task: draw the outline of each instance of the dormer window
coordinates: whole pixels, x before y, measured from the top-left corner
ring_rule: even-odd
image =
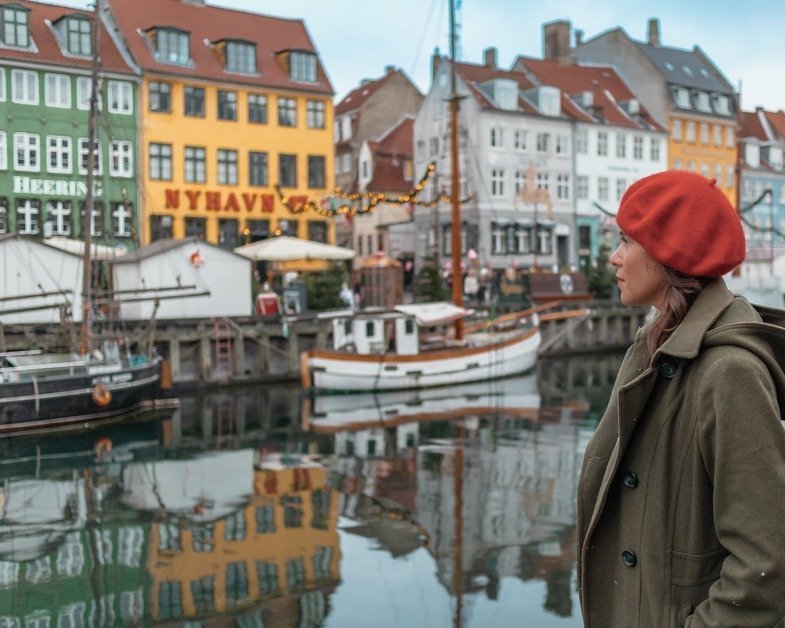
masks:
[[[316,55],[310,52],[296,51],[292,51],[289,55],[289,65],[290,79],[294,81],[313,83],[317,83],[316,59]]]
[[[187,65],[190,63],[189,40],[189,33],[178,29],[168,28],[155,28],[153,40],[154,44],[155,58],[158,62],[182,65]]]
[[[92,52],[91,37],[91,26],[89,20],[78,18],[69,18],[67,24],[67,46],[68,52],[75,55],[90,56]]]
[[[28,48],[30,44],[29,36],[28,15],[28,9],[20,6],[11,5],[3,8],[2,13],[2,40],[5,45],[23,48]]]
[[[256,46],[252,43],[241,41],[228,41],[225,48],[226,54],[226,70],[230,72],[234,72],[246,74],[256,74]]]
[[[715,111],[720,114],[730,115],[729,98],[724,95],[717,95],[715,102]]]
[[[698,91],[696,99],[696,108],[700,111],[707,112],[711,111],[709,97],[708,93],[702,91]]]
[[[690,94],[688,89],[682,87],[678,87],[676,91],[676,103],[680,108],[691,109],[690,98]]]

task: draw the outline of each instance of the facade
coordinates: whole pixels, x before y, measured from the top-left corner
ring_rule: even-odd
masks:
[[[549,53],[546,36],[546,59],[518,57],[512,68],[524,72],[532,83],[557,88],[563,95],[563,106],[574,118],[572,138],[574,159],[573,203],[575,207],[579,269],[586,272],[592,259],[596,259],[601,244],[611,245],[615,222],[612,216],[628,186],[642,177],[667,168],[667,129],[655,121],[612,67],[560,62]]]
[[[399,124],[404,116],[417,114],[424,97],[403,71],[392,66],[386,66],[384,76],[373,80],[365,79],[336,105],[334,131],[336,170],[335,183],[347,191],[359,190],[358,184],[361,179],[368,180],[370,173],[361,171],[360,155],[364,142],[377,142]],[[351,248],[358,234],[353,234],[352,223],[339,222],[337,226],[339,244]]]
[[[65,7],[20,0],[1,3],[3,28],[0,32],[0,113],[4,121],[0,136],[0,233],[12,232],[42,237],[59,236],[81,237],[85,202],[88,148],[88,121],[92,86],[91,77],[94,18],[91,12]],[[138,233],[137,136],[136,77],[105,30],[101,28],[98,38],[102,79],[99,100],[100,113],[96,137],[97,146],[94,187],[95,202],[91,224],[93,239],[99,242],[135,249]]]
[[[482,267],[500,270],[515,264],[563,268],[575,264],[575,234],[572,197],[573,175],[572,129],[576,119],[572,108],[563,108],[564,96],[558,88],[535,84],[522,72],[499,69],[496,64],[496,49],[486,49],[484,65],[456,63],[456,90],[461,99],[459,118],[459,156],[461,208],[461,255],[474,250]],[[430,161],[436,161],[436,176],[432,189],[450,194],[450,122],[448,99],[450,95],[450,62],[435,55],[433,81],[415,122],[415,172],[422,172]],[[435,250],[441,259],[449,259],[451,250],[451,205],[440,201],[435,219],[430,212],[415,212],[417,239],[416,264]]]
[[[276,192],[276,184],[292,209],[306,201],[323,199],[333,186],[333,91],[303,22],[214,7],[199,0],[109,0],[105,16],[141,78],[140,117],[140,175],[144,189],[142,241],[146,243],[164,238],[194,236],[226,248],[280,234],[327,242],[334,242],[332,224],[314,213],[292,214]]]
[[[659,124],[669,129],[668,164],[669,168],[689,170],[717,180],[717,185],[735,205],[737,201],[736,161],[737,99],[733,86],[705,53],[698,46],[685,50],[661,45],[659,20],[652,18],[648,23],[647,42],[634,41],[621,27],[609,30],[585,42],[578,40],[574,48],[570,48],[570,24],[564,21],[553,24],[553,42],[561,42],[557,49],[557,57],[571,57],[579,62],[613,65],[641,103]]]

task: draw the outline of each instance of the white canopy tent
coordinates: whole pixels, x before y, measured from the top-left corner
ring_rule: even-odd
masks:
[[[234,252],[255,261],[282,262],[304,260],[345,260],[352,259],[355,254],[353,250],[323,243],[287,236],[280,236],[268,239],[244,245],[235,249]]]

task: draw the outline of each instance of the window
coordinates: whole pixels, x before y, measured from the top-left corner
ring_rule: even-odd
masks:
[[[439,137],[433,137],[429,139],[429,156],[434,157],[438,155]]]
[[[316,67],[316,57],[314,54],[305,52],[290,52],[289,61],[290,76],[291,80],[314,83],[317,82]]]
[[[226,42],[226,69],[230,72],[234,72],[248,74],[254,74],[256,71],[256,47],[253,43],[234,41]]]
[[[492,147],[499,148],[503,147],[503,129],[499,127],[492,127],[490,130],[490,146]]]
[[[325,105],[323,101],[315,100],[307,100],[307,124],[308,128],[317,129],[325,129]]]
[[[6,99],[5,72],[5,69],[0,67],[0,101],[4,102]]]
[[[616,199],[621,200],[627,188],[627,180],[623,178],[616,178]]]
[[[233,249],[238,246],[238,232],[239,222],[235,219],[219,219],[218,224],[219,240],[219,244],[222,248]]]
[[[206,239],[206,218],[198,217],[186,217],[184,222],[185,226],[185,237],[195,237],[202,240]]]
[[[724,95],[717,95],[715,102],[715,111],[720,114],[724,114],[726,115],[730,114],[729,102],[729,98]]]
[[[325,156],[312,156],[308,155],[308,187],[310,188],[321,189],[325,187]]]
[[[155,47],[155,57],[158,62],[186,65],[190,63],[189,46],[189,36],[187,32],[174,29],[156,29],[154,37]]]
[[[713,176],[716,182],[721,185],[722,175],[722,167],[720,164],[716,164],[714,169],[714,173]]]
[[[173,234],[172,228],[173,222],[172,216],[166,215],[150,215],[150,241],[153,242],[163,239],[171,239]],[[179,537],[174,540],[176,547],[170,547],[161,541],[158,546],[162,549],[179,549]],[[162,527],[159,530],[159,536],[164,529]]]
[[[569,200],[570,196],[570,175],[566,174],[558,174],[557,177],[557,199],[565,200]]]
[[[29,47],[28,14],[28,10],[21,7],[3,7],[2,14],[3,28],[2,32],[3,38],[3,43],[8,46],[12,46],[25,48]]]
[[[279,185],[283,187],[296,187],[297,183],[296,158],[296,155],[286,154],[281,154],[279,157]]]
[[[133,110],[132,101],[132,84],[124,81],[109,81],[108,86],[108,108],[110,113],[118,113],[128,115],[132,114]]]
[[[514,194],[518,195],[521,193],[524,187],[525,179],[525,172],[521,170],[516,170],[514,173]]]
[[[694,160],[689,160],[687,163],[687,170],[691,172],[696,172],[696,164]]]
[[[588,176],[576,176],[576,198],[579,200],[584,200],[588,199],[589,193],[589,180]]]
[[[696,138],[696,124],[692,121],[688,121],[686,125],[686,140],[690,142],[695,142]]]
[[[190,582],[190,587],[194,605],[195,612],[200,615],[215,613],[215,607],[214,576],[210,575]]]
[[[21,234],[37,234],[39,231],[39,224],[40,202],[38,199],[26,199],[16,198],[17,232]]]
[[[514,148],[517,150],[526,150],[527,140],[527,131],[518,129],[514,133]]]
[[[564,135],[556,135],[556,141],[555,150],[556,154],[566,154],[569,149],[569,140],[568,136]]]
[[[37,172],[40,170],[39,156],[39,137],[37,134],[21,133],[14,133],[14,162],[16,170],[22,171]]]
[[[536,140],[536,144],[537,152],[545,153],[549,152],[549,143],[550,135],[547,133],[537,133]]]
[[[550,190],[550,178],[548,173],[538,173],[536,177],[536,186],[541,189]]]
[[[328,229],[326,221],[308,221],[308,239],[312,241],[327,243],[327,237]],[[379,250],[384,250],[381,246]]]
[[[504,195],[504,169],[491,169],[491,196],[500,197]]]
[[[586,154],[588,151],[588,130],[584,128],[577,130],[575,134],[575,152],[577,153]]]
[[[609,197],[609,179],[606,177],[598,177],[598,199],[602,201],[608,201]]]
[[[702,91],[698,91],[696,99],[696,108],[700,111],[707,112],[711,111],[710,102],[708,93]]]
[[[229,149],[218,149],[217,153],[218,167],[218,184],[236,185],[238,178],[238,151]]]
[[[267,124],[267,96],[259,94],[248,94],[248,121],[254,123]]]
[[[183,610],[181,586],[179,582],[171,581],[162,581],[159,586],[159,615],[160,619],[176,619],[182,617]]]
[[[728,165],[726,171],[726,187],[730,188],[734,187],[735,177],[734,165]]]
[[[87,174],[88,168],[88,159],[90,152],[88,148],[88,138],[79,138],[78,142],[79,160],[79,174]],[[93,173],[100,175],[102,172],[102,163],[100,147],[98,140],[94,140],[93,145]]]
[[[673,169],[678,170],[680,170],[682,167],[682,161],[679,159],[675,159],[673,163]]]
[[[6,170],[8,166],[7,159],[7,136],[5,131],[0,131],[0,170]]]
[[[606,156],[608,153],[608,136],[607,132],[599,132],[597,136],[597,156]]]
[[[289,98],[278,98],[278,121],[280,126],[295,127],[297,124],[296,103],[295,99]]]
[[[76,107],[81,110],[89,110],[92,93],[92,83],[90,77],[81,76],[76,78]],[[99,96],[97,103],[98,109],[101,110],[101,100]]]
[[[258,241],[270,237],[270,220],[248,220],[247,225],[251,242]]]
[[[132,233],[133,206],[129,203],[125,202],[113,202],[110,204],[112,217],[112,233],[118,237],[130,237]]]
[[[734,147],[735,137],[734,129],[731,127],[726,127],[726,145],[729,149]]]
[[[660,157],[660,140],[656,138],[651,138],[650,143],[650,159],[653,161],[659,161]]]
[[[719,125],[713,125],[713,141],[714,145],[718,147],[722,146],[722,127]]]
[[[47,136],[47,169],[49,173],[68,174],[72,173],[71,138],[66,136]]]
[[[278,590],[279,586],[278,582],[277,565],[276,563],[271,561],[269,562],[257,561],[256,564],[260,591],[263,595],[267,595]]]
[[[689,89],[684,88],[677,88],[676,93],[676,103],[680,108],[691,109]]]
[[[205,148],[201,147],[186,146],[184,150],[185,181],[189,183],[204,183],[206,180],[206,152]]]
[[[36,72],[24,70],[15,70],[12,70],[12,102],[21,104],[36,105],[39,103],[38,89],[38,77]]]
[[[47,208],[47,224],[44,231],[46,236],[53,235],[58,235],[69,236],[71,233],[71,219],[72,207],[70,201],[48,201],[46,206]]]
[[[8,229],[7,215],[8,203],[8,197],[0,197],[0,234],[7,233]]]
[[[709,144],[709,138],[710,134],[709,129],[709,125],[706,123],[701,123],[700,128],[700,140],[702,144],[707,145]]]
[[[92,52],[91,37],[91,27],[90,22],[84,19],[73,18],[69,18],[67,32],[67,46],[68,50],[71,54],[85,56],[90,56]]]
[[[191,117],[205,117],[205,92],[204,88],[191,86],[184,86],[184,115]]]
[[[672,136],[674,140],[680,141],[682,138],[682,124],[681,120],[674,120],[672,130]]]
[[[98,237],[103,235],[104,215],[104,207],[102,201],[94,201],[90,219],[90,227],[91,235]],[[86,204],[83,200],[79,204],[81,220],[83,221],[85,214]]]
[[[237,120],[237,93],[233,91],[228,91],[218,90],[218,119],[234,121]]]
[[[626,158],[626,148],[627,144],[625,135],[621,133],[617,133],[616,138],[616,156],[620,158]]]
[[[133,176],[133,144],[129,141],[125,141],[113,140],[110,144],[110,176],[129,178]]]
[[[258,186],[268,186],[268,154],[265,152],[249,152],[249,185]]]
[[[643,160],[643,136],[634,136],[633,141],[633,158],[637,160]]]
[[[164,82],[149,82],[149,111],[156,112],[171,113],[171,84]]]
[[[71,102],[70,81],[68,75],[46,73],[45,78],[45,102],[47,106],[59,108],[71,108]]]
[[[149,176],[151,180],[164,180],[169,181],[172,177],[172,144],[151,143],[149,146]]]

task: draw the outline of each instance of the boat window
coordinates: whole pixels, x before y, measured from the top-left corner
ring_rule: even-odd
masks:
[[[409,319],[408,318],[405,322],[405,334],[410,335],[414,333],[414,324],[413,320]]]
[[[344,334],[348,335],[351,334],[351,321],[347,319],[347,320],[344,321]]]
[[[366,331],[365,333],[366,337],[373,337],[374,335],[374,325],[373,321],[367,321],[366,324]]]

